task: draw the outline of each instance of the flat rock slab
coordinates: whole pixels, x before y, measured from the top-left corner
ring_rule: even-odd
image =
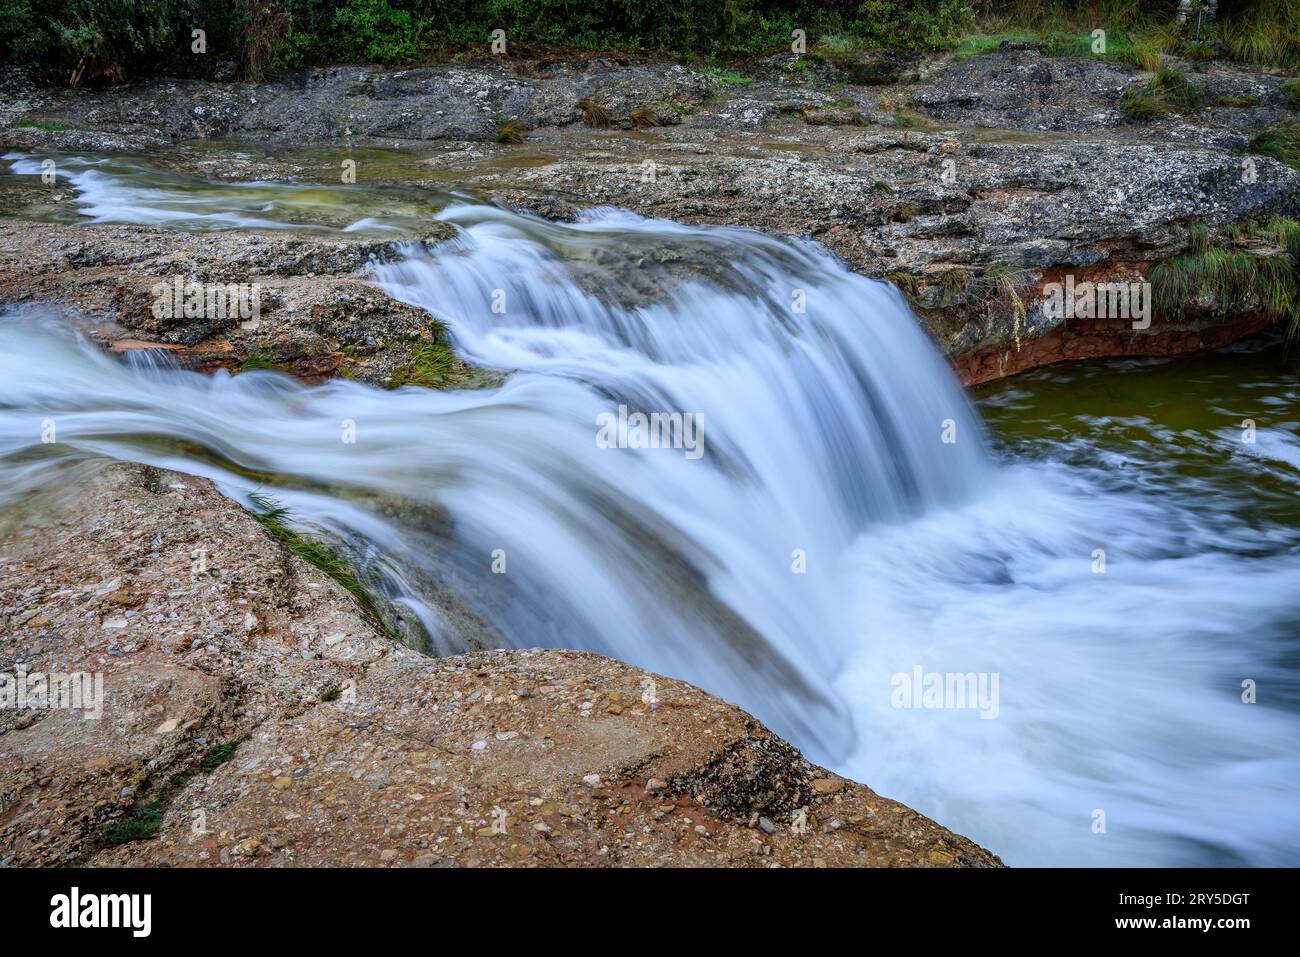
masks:
[[[0,670],[102,672],[106,704],[99,720],[69,710],[3,711],[0,725],[0,863],[217,866],[728,865],[1000,865],[996,856],[896,802],[814,766],[748,714],[692,686],[597,655],[563,650],[491,651],[434,660],[382,637],[342,587],[282,549],[253,518],[201,479],[131,464],[99,465],[72,494],[39,496],[0,517]],[[104,843],[104,826],[129,820],[151,805],[163,812],[156,837],[113,846]],[[206,554],[202,571],[193,565],[197,548]],[[205,760],[220,743],[224,762]]]

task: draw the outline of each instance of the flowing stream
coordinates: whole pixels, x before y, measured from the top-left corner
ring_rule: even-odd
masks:
[[[86,458],[135,460],[211,477],[235,500],[271,495],[307,529],[347,548],[412,641],[447,654],[474,642],[588,648],[691,681],[748,709],[815,759],[978,840],[1014,864],[1289,864],[1300,849],[1300,600],[1300,438],[1294,374],[1275,347],[1181,362],[1092,364],[1036,373],[982,391],[983,420],[892,287],[854,275],[821,248],[734,229],[688,227],[606,209],[561,226],[450,195],[433,212],[403,205],[404,193],[266,184],[211,185],[122,160],[64,158],[59,163],[88,218],[202,229],[292,224],[413,235],[428,214],[458,226],[458,237],[432,248],[410,240],[373,272],[383,288],[446,321],[461,355],[506,374],[500,386],[453,392],[381,390],[342,380],[312,387],[271,372],[205,375],[99,352],[50,311],[27,307],[0,318],[0,504],[72,477]],[[917,672],[979,677],[980,706],[900,707],[899,686]],[[621,411],[678,415],[677,447],[647,448],[607,427]],[[39,175],[41,158],[9,155],[13,174]],[[1242,703],[1245,679],[1257,682],[1258,704]],[[56,423],[58,443],[40,443],[46,422]],[[1256,420],[1254,442],[1242,441],[1242,419]]]

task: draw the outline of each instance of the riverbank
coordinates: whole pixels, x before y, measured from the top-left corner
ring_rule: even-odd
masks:
[[[1287,318],[1293,301],[1300,172],[1252,149],[1253,136],[1291,116],[1282,77],[1214,63],[1180,64],[1204,90],[1204,108],[1143,123],[1125,114],[1126,92],[1146,89],[1154,77],[1125,66],[1013,47],[970,58],[906,54],[869,65],[775,58],[734,74],[636,58],[461,64],[397,72],[345,67],[308,71],[288,85],[162,79],[111,90],[18,89],[0,143],[32,157],[127,153],[188,180],[179,187],[272,181],[442,195],[455,188],[562,223],[609,205],[692,224],[735,225],[823,244],[857,273],[894,282],[966,384],[1082,357],[1165,355],[1218,347]],[[917,813],[814,766],[744,713],[689,686],[593,654],[519,651],[428,659],[391,641],[342,582],[304,564],[284,537],[193,477],[123,465],[107,468],[80,497],[5,530],[6,666],[26,662],[107,670],[120,721],[77,724],[59,712],[11,721],[0,738],[7,772],[3,849],[10,863],[365,864],[771,864],[990,865],[998,859]],[[161,348],[197,370],[278,368],[304,378],[452,386],[493,380],[450,354],[441,316],[385,295],[372,278],[400,241],[422,242],[435,260],[456,231],[444,222],[389,240],[362,231],[233,227],[198,233],[152,225],[80,222],[79,192],[29,175],[0,179],[10,215],[0,221],[0,303],[70,305],[94,340],[115,351]],[[1131,318],[1055,317],[1045,307],[1047,285],[1067,280],[1153,282],[1151,327],[1134,330]],[[204,283],[255,284],[266,293],[258,318],[156,315],[150,290],[179,276]],[[621,282],[628,260],[662,278],[713,274],[671,243],[654,241],[640,262],[611,244],[586,279],[635,300],[651,283]],[[753,639],[704,586],[708,556],[641,535],[662,551],[676,588],[726,628]],[[1046,543],[1027,533],[1022,553],[1070,563],[1094,544],[1075,528]],[[941,471],[913,468],[897,490],[887,477],[862,500],[904,500]],[[1218,287],[1196,270],[1206,253],[1232,257],[1234,283]],[[662,513],[633,501],[620,515],[629,536],[642,530],[627,517]],[[896,444],[931,432],[925,428],[888,429]],[[857,507],[859,487],[846,480],[825,498],[843,492]],[[436,352],[436,375],[420,366]]]
[[[0,141],[11,150],[128,151],[166,157],[170,165],[216,179],[279,179],[342,183],[342,165],[350,160],[357,184],[468,189],[508,206],[563,220],[605,204],[690,223],[743,225],[776,235],[813,237],[858,271],[897,284],[965,382],[975,384],[1055,361],[1114,355],[1166,355],[1214,348],[1291,315],[1246,275],[1240,289],[1164,284],[1151,293],[1148,328],[1124,316],[1062,316],[1045,307],[1052,282],[1143,282],[1209,244],[1267,269],[1280,248],[1259,230],[1300,213],[1300,173],[1256,149],[1264,130],[1283,128],[1293,115],[1282,76],[1212,61],[1167,64],[1196,88],[1201,106],[1143,121],[1129,115],[1128,100],[1153,82],[1151,73],[1095,59],[1049,56],[1023,43],[975,56],[900,54],[837,62],[784,57],[754,62],[747,73],[721,73],[637,58],[462,64],[396,72],[349,66],[308,71],[290,85],[158,80],[100,91],[23,88]],[[44,200],[15,195],[15,210]],[[253,145],[221,148],[223,138]]]

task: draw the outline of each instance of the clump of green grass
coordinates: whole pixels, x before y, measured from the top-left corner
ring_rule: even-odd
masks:
[[[1188,252],[1156,263],[1149,272],[1154,304],[1161,314],[1178,318],[1206,301],[1229,310],[1258,309],[1269,315],[1289,322],[1292,333],[1300,329],[1300,293],[1296,290],[1300,276],[1300,222],[1283,217],[1276,217],[1263,224],[1252,224],[1221,239],[1212,238],[1205,227],[1195,227],[1188,233]]]
[[[204,752],[200,761],[200,766],[203,772],[208,773],[234,758],[237,749],[244,739],[216,743],[208,747]]]
[[[1251,152],[1273,158],[1300,171],[1300,120],[1285,120],[1268,127],[1255,135],[1250,142]]]
[[[258,370],[267,370],[274,371],[279,368],[268,356],[260,352],[253,352],[244,358],[238,367],[236,371],[240,373]]]
[[[1238,108],[1247,107],[1255,105],[1259,102],[1259,96],[1252,94],[1237,95],[1235,94],[1220,94],[1213,99],[1213,105],[1227,107]]]
[[[1134,121],[1145,121],[1158,118],[1172,113],[1194,113],[1205,103],[1205,92],[1202,87],[1192,82],[1184,71],[1172,67],[1160,66],[1145,87],[1131,87],[1126,89],[1121,99],[1121,110],[1127,119]]]
[[[104,824],[100,831],[101,842],[109,847],[155,838],[163,822],[163,806],[160,800],[137,808],[133,817]]]
[[[368,616],[391,636],[392,632],[379,610],[378,603],[354,572],[351,564],[323,542],[307,538],[290,528],[291,516],[290,511],[271,497],[259,492],[253,492],[248,496],[254,508],[254,516],[273,538],[294,555],[317,568],[347,590],[355,599]]]
[[[1293,78],[1284,82],[1280,88],[1286,100],[1288,106],[1293,110],[1300,110],[1300,78]]]
[[[1236,61],[1291,69],[1300,64],[1300,31],[1295,28],[1300,19],[1300,0],[1255,0],[1239,4],[1238,9],[1225,12],[1215,24],[1212,34],[1222,45],[1229,57]]]
[[[723,85],[728,86],[747,85],[756,82],[754,78],[743,75],[734,70],[714,67],[709,69],[707,73]]]
[[[495,138],[498,143],[514,145],[522,144],[525,139],[526,129],[522,123],[516,120],[502,120],[498,122]]]
[[[389,383],[395,388],[405,385],[415,385],[433,389],[445,388],[461,378],[461,369],[455,353],[443,342],[419,343],[413,348],[410,361],[394,373]]]
[[[17,124],[17,128],[28,129],[39,129],[43,131],[54,132],[62,132],[67,131],[67,127],[57,123],[41,123],[30,121],[24,121]]]
[[[319,700],[323,702],[331,702],[339,699],[342,693],[340,688],[334,684],[321,689],[319,696]]]

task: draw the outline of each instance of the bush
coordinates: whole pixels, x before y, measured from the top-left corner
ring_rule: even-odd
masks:
[[[333,47],[334,56],[341,59],[390,64],[407,62],[415,58],[419,49],[419,25],[408,10],[395,9],[387,0],[347,0],[335,10],[331,24],[334,36],[338,38]]]
[[[59,75],[76,85],[84,81],[103,80],[120,83],[133,68],[156,67],[160,57],[188,55],[190,31],[199,25],[199,0],[0,0],[0,54],[7,63],[31,63],[41,70]]]

